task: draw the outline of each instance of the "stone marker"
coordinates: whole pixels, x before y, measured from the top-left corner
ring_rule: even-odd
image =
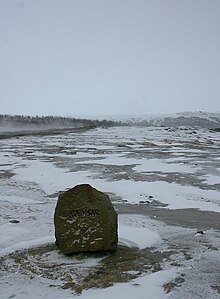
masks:
[[[111,251],[116,249],[118,240],[117,227],[117,214],[108,196],[104,193],[99,191],[87,184],[81,184],[83,185],[78,185],[71,189],[63,193],[59,196],[55,210],[54,219],[56,243],[59,248],[64,254],[68,254],[85,251],[100,251],[107,250]]]

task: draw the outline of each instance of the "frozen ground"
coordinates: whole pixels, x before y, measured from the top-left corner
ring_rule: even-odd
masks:
[[[161,128],[119,127],[45,136],[25,136],[0,140],[0,200],[1,204],[0,225],[0,298],[79,298],[130,298],[145,299],[176,298],[181,299],[188,298],[220,298],[220,167],[220,133],[202,129],[183,128],[179,129]],[[119,214],[119,250],[113,254],[82,254],[66,257],[59,252],[54,244],[54,235],[53,216],[57,198],[59,193],[80,183],[88,183],[100,190],[108,193]]]

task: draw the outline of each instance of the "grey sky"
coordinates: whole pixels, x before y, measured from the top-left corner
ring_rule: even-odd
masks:
[[[214,0],[25,0],[21,1],[11,0],[0,0],[0,113],[43,115],[116,114],[145,114],[203,110],[213,112],[220,112],[220,0]]]

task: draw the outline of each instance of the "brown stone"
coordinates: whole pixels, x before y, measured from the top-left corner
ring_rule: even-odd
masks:
[[[117,247],[118,238],[117,229],[117,214],[108,196],[104,193],[99,191],[87,184],[81,184],[83,185],[78,185],[71,189],[61,194],[58,199],[55,211],[54,217],[56,244],[64,254],[68,254],[85,251],[96,251],[115,250]]]

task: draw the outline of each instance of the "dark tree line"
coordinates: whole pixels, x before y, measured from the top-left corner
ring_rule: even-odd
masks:
[[[67,127],[77,127],[98,126],[106,126],[104,127],[112,126],[116,126],[121,125],[121,122],[112,121],[108,120],[96,120],[84,119],[67,117],[55,116],[38,116],[14,115],[0,114],[0,125],[2,126],[6,125],[25,126],[29,125],[36,126],[40,126]]]

